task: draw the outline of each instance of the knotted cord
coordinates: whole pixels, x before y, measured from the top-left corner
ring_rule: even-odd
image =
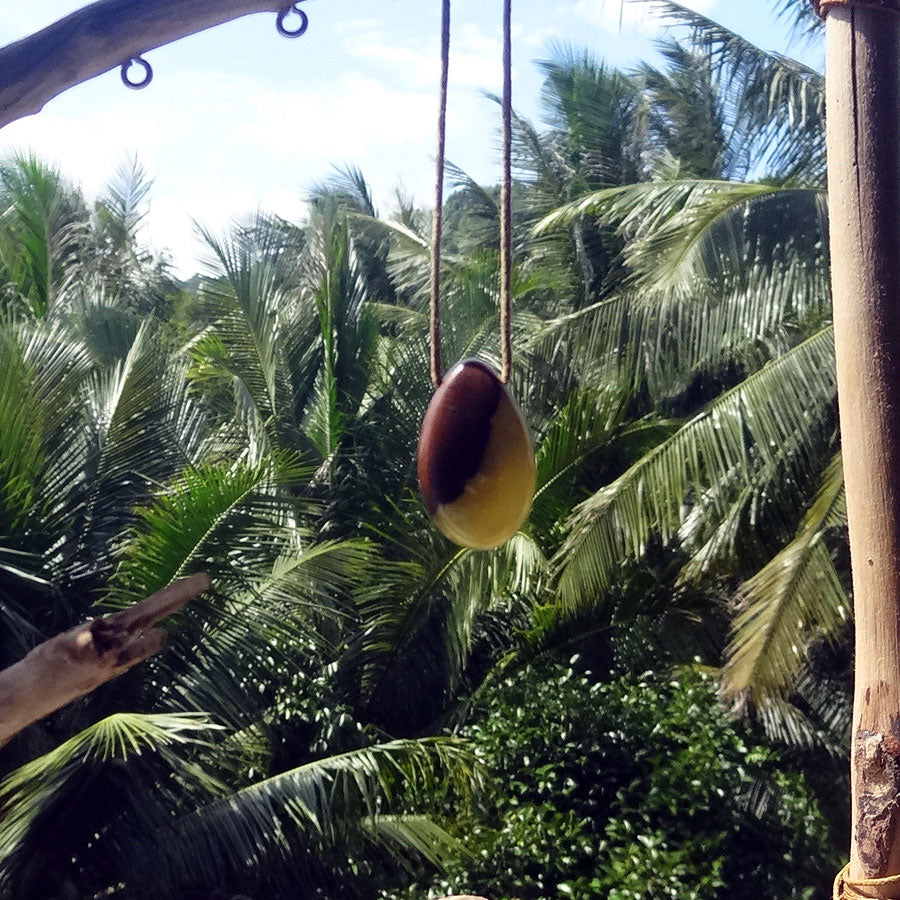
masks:
[[[881,878],[867,879],[855,882],[849,879],[849,864],[837,874],[833,888],[833,900],[869,900],[873,897],[900,897],[900,875],[889,876]]]
[[[857,7],[861,7],[880,10],[900,14],[900,0],[813,0],[813,4],[816,11],[822,18],[825,18],[828,12],[833,8],[842,6],[851,9]]]
[[[502,175],[500,199],[500,271],[499,316],[501,347],[501,364],[500,379],[504,384],[509,381],[512,366],[511,333],[511,108],[511,0],[504,0],[503,13],[503,71],[502,116]],[[439,387],[442,380],[440,341],[440,277],[447,92],[449,65],[450,17],[450,0],[442,0],[441,55],[441,74],[439,102],[435,196],[432,235],[430,302],[430,374],[434,387]]]

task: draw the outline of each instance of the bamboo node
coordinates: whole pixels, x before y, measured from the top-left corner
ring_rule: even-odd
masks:
[[[900,15],[900,0],[811,0],[818,15],[824,19],[829,11],[833,8],[841,6],[851,8],[867,8],[890,12]]]
[[[895,875],[878,878],[853,881],[849,878],[849,862],[835,877],[833,889],[833,900],[890,900],[900,900],[900,875]]]

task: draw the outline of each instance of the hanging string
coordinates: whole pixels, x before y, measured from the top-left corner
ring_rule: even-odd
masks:
[[[445,153],[446,115],[449,61],[450,15],[450,0],[442,0],[441,49],[441,68],[436,161],[435,205],[433,217],[431,265],[430,318],[430,369],[431,379],[435,387],[439,387],[442,380],[442,373],[440,343],[440,274],[442,227],[444,161]]]
[[[511,332],[511,119],[511,0],[504,0],[503,15],[503,83],[502,106],[502,174],[500,200],[500,295],[499,310],[501,349],[501,365],[500,380],[506,384],[510,379],[512,363]],[[441,57],[441,72],[436,163],[435,206],[433,217],[430,298],[430,374],[434,387],[439,387],[442,380],[440,341],[440,277],[447,92],[449,66],[450,0],[442,0]]]
[[[511,0],[504,0],[503,17],[503,83],[502,106],[502,177],[500,201],[500,290],[501,380],[504,384],[509,381],[511,373],[511,192],[512,185],[511,172]]]

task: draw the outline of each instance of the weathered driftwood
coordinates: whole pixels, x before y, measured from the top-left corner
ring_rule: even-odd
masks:
[[[187,36],[249,14],[261,12],[277,12],[290,4],[281,0],[98,0],[21,40],[0,49],[0,127],[19,118],[36,113],[50,100],[67,89],[117,67],[140,54]]]
[[[169,586],[127,609],[87,622],[42,643],[16,664],[0,672],[0,747],[27,726],[116,677],[160,650],[164,643],[165,631],[155,627],[157,622],[180,609],[191,599],[209,587],[209,578],[203,573],[176,580]]]
[[[837,375],[855,607],[856,665],[851,768],[853,829],[849,877],[853,881],[900,874],[900,2],[883,0],[880,4],[822,1],[827,13],[827,136],[830,231]],[[863,893],[885,897],[879,889]]]

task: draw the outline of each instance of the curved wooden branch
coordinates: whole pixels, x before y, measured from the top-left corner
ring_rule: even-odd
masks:
[[[40,644],[17,663],[0,672],[0,747],[24,728],[126,671],[160,650],[166,634],[154,626],[159,621],[180,609],[191,599],[208,588],[211,582],[206,574],[197,574],[177,580],[167,587],[129,608],[75,627]]]
[[[0,128],[21,117],[37,113],[50,100],[67,89],[117,67],[140,54],[198,32],[252,13],[279,11],[287,5],[285,0],[98,0],[61,19],[40,31],[0,49]]]

